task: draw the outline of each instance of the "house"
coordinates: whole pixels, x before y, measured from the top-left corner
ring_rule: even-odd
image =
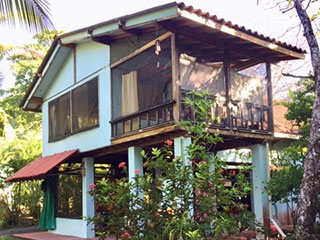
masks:
[[[174,124],[190,116],[190,111],[182,104],[187,92],[192,90],[199,91],[208,89],[211,96],[216,100],[212,110],[217,120],[209,130],[213,133],[219,133],[225,141],[215,147],[215,151],[244,147],[251,148],[253,169],[252,174],[253,189],[252,198],[252,208],[258,221],[262,223],[268,219],[269,213],[268,197],[263,193],[264,182],[268,179],[268,144],[274,140],[271,65],[280,61],[304,58],[304,51],[293,46],[270,38],[181,3],[174,2],[140,12],[114,19],[68,33],[56,37],[24,97],[21,106],[25,111],[42,112],[43,136],[43,155],[9,178],[10,182],[38,179],[54,176],[57,182],[49,182],[43,187],[58,186],[51,193],[51,199],[47,209],[54,218],[47,228],[54,233],[82,237],[94,237],[94,229],[81,216],[93,216],[95,212],[93,199],[88,193],[89,185],[102,176],[114,178],[121,177],[117,171],[118,163],[124,161],[129,165],[129,178],[133,178],[133,169],[139,168],[143,175],[143,160],[140,155],[141,149],[160,145],[168,138],[174,139],[175,156],[179,156],[190,142],[190,138],[185,138],[183,130],[174,128]]]

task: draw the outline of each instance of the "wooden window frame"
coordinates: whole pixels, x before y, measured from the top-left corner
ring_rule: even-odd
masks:
[[[52,142],[56,142],[66,138],[69,136],[82,132],[93,129],[99,127],[100,124],[99,119],[100,114],[99,111],[99,80],[98,76],[97,76],[87,81],[79,86],[52,100],[48,103],[48,142],[50,143]],[[97,91],[96,93],[98,97],[98,103],[97,101],[98,109],[98,119],[97,124],[90,126],[74,130],[73,127],[73,92],[77,89],[84,86],[85,85],[92,81],[96,81]],[[70,117],[69,122],[70,120],[70,133],[55,137],[56,138],[50,138],[50,133],[52,130],[52,125],[50,119],[50,107],[51,103],[68,94],[69,94],[69,99]]]

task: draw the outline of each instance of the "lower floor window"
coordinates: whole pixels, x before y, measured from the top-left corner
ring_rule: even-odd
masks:
[[[56,215],[57,217],[81,219],[82,217],[82,175],[59,175],[58,181],[57,192],[57,210]]]

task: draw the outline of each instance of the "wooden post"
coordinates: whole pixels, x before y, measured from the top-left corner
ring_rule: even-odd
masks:
[[[177,36],[174,32],[171,36],[171,48],[172,68],[172,88],[173,94],[172,92],[173,99],[175,103],[173,107],[173,117],[174,121],[178,123],[180,120],[180,108],[181,104],[180,93],[180,86],[181,86],[179,70],[179,54],[176,47],[177,40]]]
[[[230,69],[230,63],[229,52],[230,51],[226,50],[224,52],[224,62],[223,62],[225,78],[225,85],[226,103],[227,117],[227,121],[226,125],[229,127],[231,127],[231,121],[230,106],[230,102],[229,87],[231,82]]]
[[[268,104],[269,108],[268,115],[268,130],[272,132],[274,131],[273,111],[273,95],[272,84],[271,69],[271,65],[270,63],[266,63],[266,74],[267,86]]]

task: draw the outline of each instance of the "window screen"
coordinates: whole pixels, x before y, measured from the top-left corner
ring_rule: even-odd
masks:
[[[92,127],[97,126],[99,121],[98,116],[98,88],[97,79],[94,79],[86,83],[72,91],[72,110],[73,130],[74,132],[86,129]]]
[[[57,202],[57,217],[72,218],[82,218],[82,175],[59,175],[58,186],[57,193],[58,191]]]
[[[61,138],[71,133],[70,118],[70,94],[68,93],[54,100],[49,103],[49,140],[53,140]]]
[[[152,107],[167,103],[172,99],[172,77],[171,54],[171,39],[167,39],[160,42],[161,50],[160,52],[156,54],[154,46],[146,50],[140,54],[125,62],[117,66],[112,69],[112,103],[113,119],[125,116],[152,108]]]
[[[55,99],[49,103],[49,141],[55,141],[60,140],[71,134],[88,129],[92,127],[98,126],[99,121],[98,110],[98,79],[94,77],[94,79],[67,93]],[[72,107],[72,115],[71,112],[71,105]]]

